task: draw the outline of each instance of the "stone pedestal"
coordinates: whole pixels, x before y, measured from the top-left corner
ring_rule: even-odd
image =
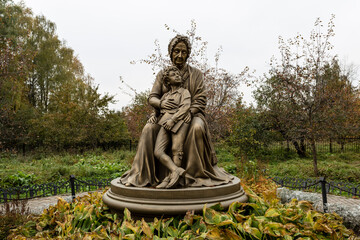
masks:
[[[125,208],[129,209],[132,214],[147,217],[163,216],[180,215],[192,210],[196,212],[201,212],[205,204],[209,207],[220,202],[222,206],[226,208],[233,202],[237,201],[242,202],[246,202],[248,198],[245,193],[240,184],[240,179],[235,177],[230,183],[212,187],[194,187],[171,189],[159,189],[146,187],[142,188],[136,187],[127,187],[120,183],[119,178],[112,180],[111,185],[111,189],[106,192],[103,197],[103,202],[116,212],[122,213]]]

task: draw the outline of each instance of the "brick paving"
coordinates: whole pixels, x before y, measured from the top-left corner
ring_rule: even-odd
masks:
[[[340,207],[338,206],[341,206],[341,208],[347,208],[351,209],[355,207],[355,208],[360,209],[360,199],[351,198],[347,197],[339,196],[329,194],[327,195],[327,199],[329,210],[329,212],[336,212],[336,209]],[[322,200],[322,196],[320,193],[316,193],[314,194],[318,194],[318,198],[320,198],[316,201],[312,201],[314,202],[314,206],[316,210],[323,211]]]
[[[340,196],[332,195],[327,195],[327,197],[328,203],[332,204],[333,203],[337,203],[347,205],[359,205],[360,207],[360,199],[350,198]]]

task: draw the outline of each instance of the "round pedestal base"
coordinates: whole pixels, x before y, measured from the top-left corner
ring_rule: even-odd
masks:
[[[246,202],[248,199],[240,184],[240,179],[235,177],[230,183],[212,187],[193,187],[173,189],[160,189],[144,187],[145,188],[135,187],[127,187],[120,183],[119,178],[112,180],[111,185],[111,189],[106,192],[103,197],[103,202],[113,210],[120,213],[126,208],[136,215],[151,216],[166,216],[184,214],[189,211],[201,212],[205,204],[209,207],[218,203],[227,208],[231,203],[236,201],[241,202]]]

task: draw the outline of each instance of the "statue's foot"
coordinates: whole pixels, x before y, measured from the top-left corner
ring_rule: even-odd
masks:
[[[181,167],[182,162],[181,159],[177,158],[174,158],[174,163],[177,167]]]
[[[171,188],[175,186],[179,183],[180,179],[180,176],[184,176],[186,173],[186,172],[183,168],[180,167],[178,168],[174,171],[171,173],[170,177],[170,181],[168,185],[167,184],[166,188]]]
[[[124,186],[128,187],[132,186],[132,184],[128,182],[124,184],[126,185]]]
[[[173,159],[174,164],[178,167],[181,167],[182,163],[182,160],[183,152],[179,152],[176,154],[174,154]]]
[[[158,189],[162,189],[166,188],[170,181],[170,175],[166,177],[165,177],[163,181],[158,185],[155,187]]]

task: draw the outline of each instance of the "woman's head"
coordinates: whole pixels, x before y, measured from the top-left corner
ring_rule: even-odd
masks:
[[[168,66],[170,67],[166,67],[163,72],[163,83],[169,90],[172,81],[176,82],[180,82],[180,86],[182,87],[184,83],[184,81],[181,76],[180,73],[179,69],[175,66]]]
[[[183,67],[185,64],[191,52],[191,45],[189,41],[188,37],[182,35],[178,35],[172,39],[171,40],[168,46],[168,51],[172,62],[179,68]]]

